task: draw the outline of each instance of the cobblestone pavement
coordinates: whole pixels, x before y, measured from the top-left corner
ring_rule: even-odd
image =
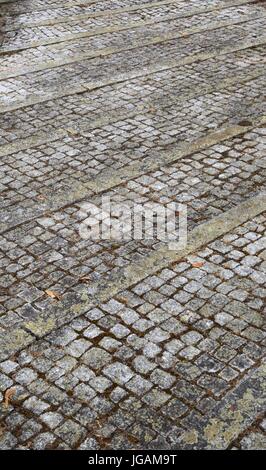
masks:
[[[265,159],[266,139],[265,86],[266,1],[238,0],[161,0],[67,0],[0,0],[0,211],[0,449],[265,449],[265,306],[266,228]],[[100,204],[102,194],[119,204],[179,202],[188,205],[188,245],[175,251],[156,238],[137,240],[85,240],[80,237],[79,228],[84,219],[84,203]]]

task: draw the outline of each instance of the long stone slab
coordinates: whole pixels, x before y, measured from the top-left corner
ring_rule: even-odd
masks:
[[[46,196],[45,202],[33,203],[31,207],[15,209],[1,212],[0,234],[15,227],[41,216],[45,213],[55,211],[82,200],[87,197],[98,195],[115,187],[125,182],[135,178],[148,171],[154,171],[163,166],[171,164],[194,153],[220,143],[231,138],[238,136],[247,132],[255,127],[266,123],[266,116],[262,116],[250,126],[231,126],[212,133],[189,144],[184,144],[169,152],[157,157],[147,157],[131,165],[126,166],[115,173],[108,171],[103,171],[98,178],[89,180],[87,183],[80,184],[75,181],[69,182],[72,190],[70,191],[58,193],[55,200],[54,194]]]
[[[124,119],[131,118],[139,114],[139,112],[144,113],[150,109],[141,106],[141,110],[137,108],[137,109],[131,112],[124,113],[122,112],[110,113],[110,115],[98,118],[88,125],[88,122],[81,119],[78,121],[78,125],[73,128],[62,128],[51,133],[40,132],[24,139],[18,139],[13,142],[8,144],[4,144],[0,146],[0,158],[7,155],[13,154],[20,151],[32,148],[61,139],[69,135],[69,133],[75,135],[86,136],[86,134],[89,130],[108,125]],[[216,90],[222,90],[233,85],[240,83],[242,84],[253,80],[260,77],[265,72],[255,69],[253,73],[239,77],[239,76],[225,79],[214,85],[204,85],[194,90],[190,93],[184,96],[179,97],[179,103],[190,99],[200,97],[210,93]]]
[[[62,2],[62,4],[54,3],[54,6],[50,4],[48,9],[69,8],[75,6],[81,6],[79,5],[88,6],[98,3],[101,0],[71,0],[73,1]],[[166,4],[170,4],[176,2],[176,0],[161,0],[163,1],[149,2],[145,3],[132,6],[134,7],[123,7],[127,10],[131,8],[138,9],[149,7],[153,8],[155,6],[160,6]],[[47,10],[47,6],[44,5],[44,8],[25,8],[25,11],[21,10],[17,12],[4,11],[4,14],[18,15],[20,14],[33,12]],[[17,0],[13,0],[9,1],[5,0],[1,0],[0,4],[1,3],[6,3],[10,4],[13,3],[17,3]],[[120,9],[112,9],[108,11],[112,13],[117,10],[122,10]],[[108,10],[104,10],[102,13],[104,16],[104,12]],[[131,11],[133,10],[128,10]]]
[[[134,12],[136,10],[157,8],[159,6],[167,6],[170,2],[153,2],[150,4],[142,4],[139,8],[133,7],[128,7],[125,12],[125,8],[120,9],[108,10],[83,14],[71,15],[71,19],[67,16],[44,20],[28,22],[18,23],[13,22],[13,24],[3,27],[3,31],[12,31],[23,28],[46,26],[51,26],[63,23],[71,23],[77,21],[100,17],[113,15],[130,12]],[[253,3],[257,0],[234,0],[229,2],[222,2],[218,5],[207,7],[192,9],[188,12],[164,17],[159,20],[161,22],[170,19],[186,18],[198,15],[229,8]],[[155,24],[153,20],[130,23],[130,22],[124,27],[118,26],[113,30],[118,31],[135,27],[142,26],[146,24]],[[110,33],[110,28],[101,28],[102,29],[107,29]],[[173,2],[176,3],[176,0]]]
[[[166,246],[152,252],[141,260],[128,266],[112,278],[103,283],[98,281],[90,286],[90,295],[87,289],[82,287],[75,293],[66,294],[63,299],[50,308],[40,313],[37,319],[32,321],[26,321],[16,330],[7,331],[0,334],[0,343],[1,349],[0,360],[4,360],[16,352],[24,348],[33,341],[33,337],[42,338],[57,328],[66,324],[75,318],[87,312],[90,308],[110,299],[122,291],[140,282],[147,277],[160,271],[173,263],[177,263],[221,236],[231,231],[238,226],[252,219],[266,210],[266,194],[262,193],[246,201],[190,231],[188,235],[188,242],[185,248],[176,251],[170,250]]]
[[[24,348],[28,346],[33,343],[36,338],[21,328],[17,328],[8,332],[8,335],[0,334],[0,362],[11,356],[14,352]]]
[[[202,32],[209,31],[245,23],[259,19],[266,14],[260,14],[256,15],[252,14],[252,15],[236,20],[213,22],[212,26],[208,25],[207,30],[205,25],[198,27],[187,28],[181,31],[177,34],[167,34],[159,36],[151,40],[145,41],[141,40],[141,44],[138,42],[127,48],[128,50],[152,44],[159,44],[163,42],[181,38],[185,36],[188,36]],[[118,31],[113,27],[92,31],[66,35],[59,38],[52,38],[44,40],[38,40],[23,44],[20,46],[14,46],[2,47],[0,51],[0,56],[21,51],[38,47],[74,41],[92,36],[115,32]],[[109,48],[115,52],[119,51],[117,47]],[[143,26],[143,24],[137,24],[136,28]],[[96,54],[100,51],[96,51],[91,54]],[[130,29],[135,28],[132,24]],[[96,58],[96,55],[91,56]]]
[[[188,56],[183,59],[176,61],[170,61],[142,68],[141,70],[134,71],[127,73],[120,73],[110,80],[98,80],[97,82],[83,83],[82,85],[68,88],[64,87],[59,91],[41,96],[31,96],[30,98],[14,102],[12,104],[4,106],[0,106],[0,114],[12,111],[48,101],[89,91],[111,85],[115,83],[120,83],[132,79],[148,75],[157,72],[194,63],[200,61],[205,61],[220,56],[266,44],[266,36],[262,36],[259,40],[253,41],[246,41],[236,46],[228,46],[214,52],[193,54]],[[57,65],[52,62],[45,65],[44,69],[67,65],[64,61]],[[109,51],[104,54],[100,55],[109,55]],[[83,56],[84,55],[79,55],[81,61]],[[3,79],[3,74],[0,78]],[[32,70],[34,73],[36,70]]]
[[[213,410],[210,415],[199,428],[194,428],[181,434],[178,443],[182,449],[219,450],[226,450],[234,440],[250,426],[256,421],[257,417],[265,412],[266,396],[266,363],[264,362],[258,367],[231,392],[225,396]]]

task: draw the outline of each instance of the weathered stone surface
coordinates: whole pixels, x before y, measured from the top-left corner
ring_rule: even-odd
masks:
[[[265,449],[265,407],[265,319],[264,315],[266,251],[265,232],[266,215],[265,176],[265,40],[266,11],[263,3],[246,0],[164,0],[159,2],[148,0],[83,0],[43,0],[30,0],[26,2],[6,2],[1,5],[0,106],[0,449],[72,449],[87,450],[110,449]],[[158,239],[156,232],[141,239],[83,239],[79,230],[87,215],[83,204],[90,203],[99,206],[103,195],[123,206],[144,203],[182,203],[187,205],[188,237],[186,246],[178,249]]]

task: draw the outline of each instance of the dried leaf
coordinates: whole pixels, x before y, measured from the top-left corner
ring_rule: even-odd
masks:
[[[47,199],[46,198],[45,196],[40,194],[40,195],[37,196],[37,199],[42,201]]]
[[[60,300],[61,296],[56,292],[51,290],[46,290],[45,293],[50,297],[57,300]]]
[[[15,393],[16,391],[14,387],[11,388],[6,390],[4,397],[4,406],[7,408],[9,405],[9,403],[12,397]]]
[[[193,262],[191,263],[194,268],[199,268],[203,266],[204,264],[204,262],[202,261],[198,261],[200,262]]]
[[[122,303],[126,305],[128,305],[129,301],[127,298],[120,296],[116,298],[118,299],[117,300]]]
[[[80,278],[79,277],[80,282],[85,282],[86,283],[91,282],[91,278],[88,276],[84,276]]]
[[[75,129],[71,128],[67,128],[66,130],[68,134],[73,135],[77,135],[78,133],[79,132]]]
[[[32,356],[37,358],[42,356],[43,354],[43,352],[37,351],[31,351],[31,354]]]

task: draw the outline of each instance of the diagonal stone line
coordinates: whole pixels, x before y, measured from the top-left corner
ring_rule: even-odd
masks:
[[[264,45],[266,41],[266,36],[262,36],[260,40],[252,40],[246,41],[237,46],[227,46],[210,53],[201,53],[189,55],[188,57],[175,61],[169,61],[147,67],[143,67],[143,72],[131,72],[128,74],[129,78],[134,78],[159,71],[173,68],[179,66],[190,64],[196,61],[205,60],[218,56],[228,54],[235,52],[262,45]],[[27,74],[55,68],[67,65],[87,59],[94,58],[88,53],[84,53],[73,56],[71,59],[65,60],[53,60],[45,62],[36,66],[24,67],[18,68],[14,71],[0,73],[0,80],[4,80],[8,78],[12,78],[23,75],[27,75]],[[96,56],[103,57],[112,54],[110,48],[106,48],[104,52],[100,53]],[[126,74],[118,74],[117,77],[121,77],[120,81],[125,81]],[[86,85],[75,88],[75,89],[80,90],[75,93],[83,92]],[[122,52],[129,50],[125,49]]]
[[[0,106],[0,114],[12,111],[48,101],[64,97],[82,93],[105,87],[117,83],[121,83],[136,78],[145,76],[157,72],[187,65],[200,61],[205,61],[216,57],[259,46],[266,44],[266,36],[262,36],[259,40],[253,41],[248,41],[236,46],[230,46],[208,53],[204,52],[190,55],[181,60],[162,63],[142,68],[142,70],[133,71],[128,73],[123,73],[117,74],[112,80],[98,80],[97,82],[83,83],[82,85],[75,87],[65,88],[57,92],[46,95],[40,96],[33,95],[29,98],[22,101],[16,101],[9,105],[5,106]],[[66,64],[62,61],[56,65],[52,62],[46,63],[43,69],[58,67]],[[111,52],[107,52],[104,54],[98,54],[102,56],[107,55]],[[79,55],[81,61],[83,55]],[[35,73],[35,70],[30,71]],[[0,80],[3,79],[1,75]]]
[[[202,32],[210,31],[226,27],[242,24],[259,19],[262,17],[266,16],[266,13],[255,14],[257,15],[252,14],[247,17],[236,20],[213,22],[212,26],[209,25],[206,30],[206,26],[187,28],[177,34],[172,33],[159,36],[151,40],[143,41],[134,43],[129,48],[127,45],[127,50],[130,50],[152,44],[158,44],[163,42],[188,36]],[[60,38],[53,38],[46,40],[33,41],[20,46],[15,47],[9,46],[0,48],[0,56],[3,55],[17,52],[43,46],[56,44],[75,41],[84,38],[116,31],[113,27],[110,28],[105,28],[104,31],[99,32],[96,30],[74,34],[70,34]],[[93,58],[100,51],[94,51],[91,53]],[[111,48],[116,52],[123,50],[116,47]],[[143,23],[136,26],[139,27],[143,26]],[[130,28],[131,30],[134,26],[132,24]]]
[[[157,272],[168,266],[172,263],[178,262],[190,254],[194,253],[202,247],[214,240],[227,233],[247,221],[255,217],[266,210],[266,193],[262,193],[246,201],[203,224],[200,225],[188,233],[188,242],[186,248],[176,251],[170,251],[167,246],[154,251],[140,262],[134,263],[125,268],[122,275],[115,276],[116,279],[108,281],[104,284],[100,282],[91,287],[95,292],[93,299],[94,303],[104,302],[123,290],[140,282],[148,276]],[[83,303],[91,302],[92,298],[88,296],[86,288],[81,288],[79,293],[82,301],[79,307],[75,306],[72,311],[86,311],[87,307],[84,308]],[[29,324],[25,322],[25,327],[29,329]]]
[[[62,129],[54,132],[55,133],[42,133],[28,137],[24,139],[19,139],[9,144],[5,144],[0,146],[0,158],[20,151],[40,146],[40,145],[47,144],[56,140],[63,138],[67,135],[67,131]]]
[[[69,181],[70,190],[58,192],[55,200],[53,193],[46,196],[45,202],[36,204],[33,203],[31,207],[8,210],[1,212],[0,233],[1,234],[15,227],[30,221],[42,215],[48,211],[55,211],[81,201],[86,197],[98,195],[134,178],[138,177],[146,171],[154,171],[159,168],[173,163],[194,153],[220,143],[224,141],[250,131],[255,127],[266,123],[266,116],[262,116],[250,126],[231,126],[217,132],[211,133],[204,137],[197,140],[191,144],[187,144],[180,146],[168,153],[162,155],[147,157],[142,160],[131,165],[126,166],[114,174],[108,170],[103,172],[98,178],[89,181],[85,184],[81,184],[76,181]]]
[[[154,24],[174,19],[191,17],[196,15],[208,13],[214,11],[218,11],[229,8],[249,4],[253,4],[257,0],[234,0],[228,3],[223,2],[219,5],[194,9],[189,12],[182,14],[169,15],[159,19],[159,21],[150,20],[137,22],[131,22],[124,26],[118,26],[111,28],[97,28],[90,33],[90,35],[99,34],[103,34],[97,31],[109,32],[125,30],[142,26],[149,24]],[[46,20],[27,22],[22,25],[20,23],[6,26],[3,27],[3,31],[7,32],[19,29],[21,30],[21,25],[24,28],[44,26],[51,26],[62,23],[70,23],[85,19],[94,18],[99,16],[114,15],[130,11],[130,12],[135,10],[130,7],[130,9],[121,9],[107,10],[84,14],[71,15],[71,19],[66,16],[62,18],[58,17],[50,20]],[[138,10],[145,9],[145,4],[136,10]],[[163,6],[165,2],[160,2],[159,6]],[[152,3],[148,8],[155,8]],[[157,3],[155,7],[158,7]]]
[[[122,119],[130,118],[134,117],[139,114],[140,110],[138,107],[135,111],[125,113],[111,114],[107,117],[99,118],[91,122],[89,127],[86,121],[79,121],[79,126],[73,129],[68,127],[65,129],[63,128],[58,130],[51,133],[46,133],[42,132],[26,138],[24,139],[19,139],[9,144],[4,144],[0,146],[0,158],[4,156],[8,155],[24,150],[35,147],[61,139],[68,136],[69,133],[73,134],[79,134],[80,136],[90,130],[101,126],[105,126],[113,123],[118,121]],[[145,108],[141,108],[141,112],[145,112]]]
[[[203,424],[199,428],[195,428],[181,434],[178,443],[181,447],[205,450],[224,450],[228,448],[232,442],[254,422],[260,414],[265,413],[265,396],[266,366],[265,361],[246,378],[232,391],[224,397],[212,411],[210,417],[204,420]]]
[[[266,194],[262,193],[246,201],[190,231],[188,235],[188,242],[186,247],[177,251],[170,251],[167,246],[154,251],[138,262],[130,265],[104,283],[98,282],[91,285],[89,295],[86,288],[81,288],[74,293],[66,294],[63,299],[54,306],[40,313],[38,319],[24,322],[21,327],[0,334],[0,362],[16,352],[34,342],[36,338],[42,338],[59,327],[68,323],[77,317],[87,312],[90,308],[108,300],[124,290],[140,282],[147,277],[158,272],[172,264],[180,261],[231,230],[262,213],[266,210]]]
[[[200,151],[229,139],[240,135],[254,128],[256,126],[242,126],[236,125],[225,128],[220,131],[209,134],[202,138],[201,138],[190,144],[186,144],[168,153],[155,157],[154,156],[144,158],[141,162],[137,162],[131,165],[126,166],[114,174],[108,170],[104,172],[97,178],[83,185],[87,188],[98,194],[121,184],[124,182],[139,176],[146,171],[154,171],[158,169],[163,165],[169,165],[196,152]],[[257,125],[262,125],[266,123],[266,116],[264,116],[256,121]]]
[[[139,114],[139,112],[143,113],[147,112],[149,108],[142,107],[140,110],[138,106],[135,111],[123,113],[110,113],[108,117],[98,118],[88,125],[89,122],[80,120],[78,125],[75,124],[74,128],[63,128],[53,132],[48,133],[40,132],[24,139],[20,139],[8,144],[4,144],[0,146],[0,158],[20,151],[32,148],[61,139],[69,135],[69,132],[86,137],[86,134],[89,130],[108,125],[124,119],[132,118]],[[214,91],[215,90],[221,90],[235,84],[249,82],[264,75],[264,72],[260,70],[255,70],[252,74],[241,77],[231,78],[223,80],[217,84],[213,85],[206,85],[197,89],[189,94],[178,98],[180,103],[197,97],[201,97]]]
[[[53,5],[55,6],[49,5],[49,10],[52,9],[64,8],[65,9],[75,6],[89,6],[99,2],[100,0],[71,0],[73,1],[63,2],[63,0],[61,5],[56,3]],[[144,3],[130,7],[124,7],[123,11],[132,11],[146,8],[152,8],[158,6],[170,4],[176,2],[176,0],[164,0],[160,1],[152,2],[144,4]],[[19,11],[18,13],[6,12],[9,15],[15,16],[32,12],[38,12],[47,10],[47,5],[45,8],[41,8],[33,9],[27,8],[23,11]],[[104,15],[107,10],[109,14],[119,10],[119,14],[122,9],[111,9],[102,11],[101,12],[101,16],[105,16]],[[8,1],[6,0],[0,0],[0,3],[17,3],[17,0]]]

